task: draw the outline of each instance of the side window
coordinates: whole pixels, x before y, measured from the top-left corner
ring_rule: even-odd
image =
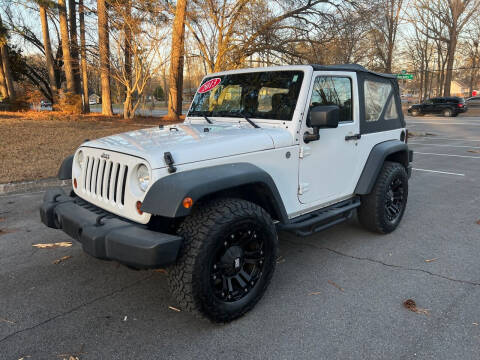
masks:
[[[365,118],[366,122],[374,122],[379,120],[385,107],[388,106],[384,116],[385,119],[392,119],[397,118],[397,113],[393,95],[389,102],[389,97],[392,92],[392,86],[390,83],[365,80],[364,83],[365,109]]]
[[[310,107],[321,105],[337,105],[340,109],[340,121],[353,121],[352,92],[352,86],[351,79],[347,77],[323,76],[316,76],[314,84],[310,103]]]

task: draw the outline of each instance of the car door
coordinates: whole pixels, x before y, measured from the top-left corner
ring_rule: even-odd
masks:
[[[440,114],[447,106],[448,108],[447,100],[444,98],[435,98],[433,102],[433,109],[431,112],[436,114]]]
[[[434,112],[434,99],[428,99],[423,103],[421,105],[423,114],[424,113],[430,113]]]
[[[357,100],[358,94],[356,74],[347,72],[320,72],[314,72],[314,77],[310,90],[310,97],[304,113],[308,114],[309,107],[320,105],[337,105],[340,109],[340,121],[337,128],[322,128],[319,132],[321,139],[307,143],[301,140],[299,168],[299,178],[298,197],[300,202],[304,204],[320,205],[347,197],[353,193],[356,179],[353,175],[357,166],[356,155],[359,127],[359,117]],[[311,133],[313,129],[308,127],[304,122],[301,131],[302,139],[305,132]]]

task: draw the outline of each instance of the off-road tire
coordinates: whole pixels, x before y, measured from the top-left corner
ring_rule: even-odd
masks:
[[[251,310],[264,294],[273,275],[276,263],[277,249],[278,240],[275,226],[269,214],[261,207],[246,200],[228,198],[224,199],[217,199],[196,208],[191,215],[186,218],[179,228],[177,233],[185,239],[177,263],[168,270],[168,280],[171,293],[176,299],[180,308],[215,322],[223,323],[231,321]],[[211,284],[211,268],[213,260],[218,252],[230,230],[239,224],[248,224],[250,223],[262,232],[264,247],[264,259],[260,274],[257,281],[246,295],[238,301],[230,302],[223,301],[217,297]]]
[[[408,176],[405,167],[399,163],[386,161],[383,166],[382,169],[370,194],[361,197],[361,204],[358,210],[358,217],[361,224],[366,228],[371,231],[384,234],[389,233],[396,229],[402,219],[406,206],[408,195]],[[387,210],[387,205],[389,189],[390,185],[394,182],[398,184],[399,180],[403,187],[403,197],[401,203],[401,207],[397,217],[393,220],[389,220]]]
[[[445,117],[451,117],[453,116],[453,112],[452,110],[447,108],[448,109],[444,109],[442,112],[442,115]]]

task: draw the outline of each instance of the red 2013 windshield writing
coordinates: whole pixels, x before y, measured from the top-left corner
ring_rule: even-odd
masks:
[[[220,84],[221,80],[220,78],[214,78],[210,80],[209,80],[206,82],[201,86],[200,87],[197,92],[200,93],[204,93],[210,91]]]

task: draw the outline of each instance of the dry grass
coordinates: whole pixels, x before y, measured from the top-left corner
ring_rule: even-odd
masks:
[[[97,114],[81,115],[71,115],[66,113],[30,111],[26,112],[0,112],[0,183],[12,182],[56,177],[61,161],[70,154],[86,139],[92,139],[142,128],[156,126],[160,123],[169,123],[165,118],[136,118],[128,121],[118,116],[106,117]]]

